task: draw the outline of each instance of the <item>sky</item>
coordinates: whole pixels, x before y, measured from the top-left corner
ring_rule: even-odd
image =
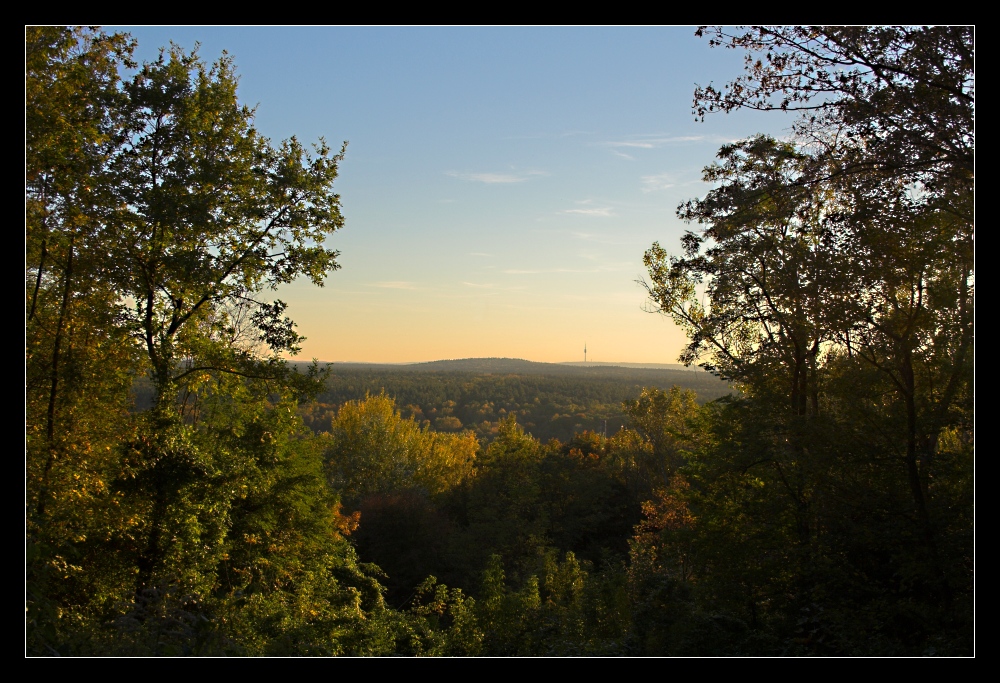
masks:
[[[349,142],[336,185],[346,224],[329,238],[341,265],[319,289],[304,279],[278,290],[305,341],[299,359],[398,363],[474,357],[506,357],[548,362],[584,360],[604,362],[675,363],[685,340],[683,332],[665,317],[651,312],[642,285],[644,252],[655,240],[675,254],[686,225],[675,216],[677,204],[708,192],[700,174],[722,144],[758,133],[785,135],[792,120],[779,114],[741,112],[695,121],[691,108],[694,85],[724,84],[741,73],[743,54],[710,47],[688,27],[441,27],[110,27],[106,30],[129,32],[138,42],[137,59],[149,60],[172,41],[211,62],[228,51],[240,74],[239,100],[256,108],[256,128],[276,144],[293,135],[307,144],[323,136],[332,147]]]

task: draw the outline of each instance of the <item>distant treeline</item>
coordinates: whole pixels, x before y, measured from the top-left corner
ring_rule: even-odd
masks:
[[[489,442],[495,437],[499,422],[513,414],[525,430],[544,443],[553,438],[566,442],[582,431],[613,434],[628,424],[622,402],[636,399],[644,386],[666,390],[675,385],[695,392],[700,404],[729,394],[730,387],[711,374],[698,371],[598,367],[587,368],[501,359],[469,359],[407,366],[371,365],[333,365],[324,391],[313,404],[302,406],[303,416],[308,426],[317,432],[327,431],[338,407],[345,403],[384,393],[393,398],[403,414],[436,431],[453,432],[464,430],[473,431],[482,442]],[[518,374],[484,374],[494,360],[508,361],[501,366],[521,370]],[[476,371],[432,371],[428,367],[456,366],[480,369]]]

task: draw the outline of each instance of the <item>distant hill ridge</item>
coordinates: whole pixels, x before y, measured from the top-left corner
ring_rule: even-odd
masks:
[[[538,362],[515,358],[468,358],[465,359],[442,360],[411,364],[403,366],[416,370],[487,372],[525,374],[562,374],[569,370],[575,374],[580,370],[602,370],[614,368],[647,369],[685,371],[692,371],[679,364],[658,364],[595,362],[570,362],[554,363]]]
[[[679,364],[590,362],[572,362],[554,363],[538,362],[515,358],[491,358],[448,359],[427,362],[394,364],[390,363],[343,362],[326,363],[334,369],[349,370],[364,369],[400,372],[463,372],[481,374],[537,374],[563,376],[569,375],[576,376],[584,375],[607,376],[626,374],[632,375],[637,371],[644,373],[682,373],[689,376],[691,373],[708,374],[699,368],[687,368]]]
[[[682,364],[648,363],[608,362],[596,362],[590,361],[586,362],[578,361],[573,362],[563,362],[557,364],[562,365],[585,367],[618,367],[648,369],[657,369],[676,370],[692,372],[705,372],[701,368],[694,366],[687,367]]]

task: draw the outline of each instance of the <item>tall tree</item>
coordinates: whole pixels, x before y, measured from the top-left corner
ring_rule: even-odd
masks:
[[[258,294],[305,275],[319,287],[328,273],[337,268],[336,252],[323,244],[328,236],[343,225],[339,197],[332,188],[343,152],[334,153],[322,140],[310,154],[294,137],[275,147],[253,127],[253,111],[237,101],[237,79],[231,59],[227,56],[208,66],[195,54],[173,47],[141,70],[123,86],[126,101],[122,142],[100,180],[113,190],[118,208],[106,225],[113,246],[110,275],[130,306],[129,320],[148,357],[157,390],[157,403],[171,402],[178,382],[195,373],[209,370],[238,372],[240,362],[253,362],[267,347],[274,353],[297,350],[298,338],[289,319],[283,317],[284,303],[260,301]],[[176,367],[183,358],[194,360],[194,366]]]
[[[253,128],[253,111],[238,102],[234,66],[226,55],[212,66],[175,46],[140,67],[130,61],[132,43],[127,37],[80,29],[30,27],[26,30],[27,150],[26,204],[28,563],[29,650],[36,652],[192,653],[197,652],[375,652],[385,643],[378,616],[385,613],[381,586],[361,569],[344,536],[352,529],[322,477],[321,453],[295,417],[295,400],[319,386],[312,375],[294,373],[280,359],[301,341],[281,301],[268,301],[264,293],[303,275],[319,285],[338,264],[324,240],[344,223],[333,186],[341,156],[321,141],[309,152],[293,138],[276,147]],[[132,406],[131,390],[146,381],[154,390],[151,410]],[[124,65],[135,70],[122,80]]]
[[[94,181],[115,148],[115,134],[119,127],[119,67],[129,63],[132,46],[127,37],[79,28],[26,26],[25,129],[25,264],[26,306],[25,310],[26,524],[27,635],[30,649],[46,653],[57,638],[54,624],[91,594],[103,592],[80,581],[86,561],[80,547],[93,537],[101,505],[116,471],[120,427],[128,422],[129,388],[139,356],[117,317],[118,294],[104,276],[107,250],[99,235],[108,209],[106,189]]]
[[[117,147],[96,180],[112,194],[115,208],[102,227],[109,249],[106,273],[121,298],[123,323],[140,343],[154,385],[154,406],[141,427],[132,474],[153,501],[136,583],[141,587],[151,580],[171,538],[163,526],[179,496],[178,481],[197,482],[209,476],[214,467],[199,454],[181,421],[183,406],[178,396],[219,373],[254,378],[280,379],[288,373],[278,354],[296,351],[299,339],[281,301],[262,301],[260,293],[304,275],[320,286],[327,273],[336,268],[336,252],[323,245],[327,236],[343,225],[338,195],[332,189],[343,150],[335,154],[322,140],[310,154],[293,138],[276,147],[253,128],[253,111],[237,101],[237,79],[231,58],[224,56],[212,66],[174,46],[144,66],[122,86],[122,124]]]
[[[929,471],[941,433],[953,427],[968,431],[972,425],[965,407],[971,387],[974,329],[974,158],[975,133],[974,28],[969,26],[913,27],[755,27],[731,33],[718,28],[698,30],[709,35],[710,44],[747,50],[746,72],[721,91],[710,87],[695,90],[696,114],[742,108],[799,110],[803,112],[794,129],[801,142],[812,147],[814,161],[790,187],[813,184],[825,187],[838,203],[829,214],[828,227],[839,243],[838,276],[853,279],[853,287],[842,287],[836,305],[826,296],[825,307],[836,306],[844,315],[830,322],[836,345],[848,355],[876,367],[889,380],[905,418],[905,461],[916,513],[921,520],[927,545],[935,545],[926,501]]]
[[[102,361],[113,360],[127,372],[131,361],[128,346],[116,324],[114,306],[117,295],[102,276],[106,253],[97,238],[107,206],[105,190],[94,181],[114,148],[119,65],[128,61],[132,46],[122,35],[109,36],[97,31],[56,27],[27,27],[26,34],[26,398],[28,422],[28,493],[32,515],[44,516],[59,470],[72,450],[71,440],[86,441],[85,433],[102,428],[88,419],[84,404],[106,399],[112,386],[121,389],[122,376],[98,371]]]
[[[955,595],[969,596],[968,469],[972,425],[974,172],[974,31],[966,27],[753,27],[744,30],[700,29],[712,45],[747,50],[746,72],[722,90],[700,87],[695,94],[695,115],[742,108],[803,111],[787,144],[759,136],[723,148],[705,175],[717,188],[679,208],[679,216],[704,227],[683,237],[683,256],[672,256],[656,243],[646,254],[652,302],[688,330],[691,341],[682,358],[703,363],[738,382],[744,394],[717,424],[717,444],[699,458],[706,519],[742,507],[749,534],[768,519],[787,519],[800,550],[784,563],[800,596],[833,579],[829,570],[870,572],[887,592],[906,595],[935,615],[893,642],[924,643],[934,630],[961,650],[957,624],[968,623],[968,614],[956,608]],[[856,558],[865,537],[898,551],[878,569],[835,558]],[[787,514],[772,507],[771,486],[788,499]],[[905,589],[890,586],[893,572],[915,577]],[[873,586],[844,588],[843,596],[859,595]],[[746,496],[758,484],[763,487],[753,503]],[[853,638],[841,627],[842,646]],[[762,565],[757,556],[746,567]]]

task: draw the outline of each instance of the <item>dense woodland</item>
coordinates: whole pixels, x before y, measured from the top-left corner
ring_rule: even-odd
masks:
[[[327,367],[286,362],[301,340],[273,289],[304,275],[318,285],[339,266],[325,240],[345,223],[333,185],[344,150],[263,139],[236,95],[235,67],[227,56],[212,64],[173,46],[152,63],[134,64],[130,37],[91,29],[26,28],[26,395],[26,653],[30,655],[972,655],[974,648],[974,30],[966,27],[762,27],[698,30],[710,46],[745,52],[746,70],[726,87],[695,90],[696,116],[742,109],[802,111],[788,140],[756,136],[724,146],[704,174],[714,189],[677,210],[693,226],[676,252],[655,243],[645,254],[651,305],[686,329],[690,342],[681,359],[711,372]]]
[[[561,367],[557,365],[508,361],[505,368],[514,372],[474,372],[444,368],[476,366],[467,360],[460,363],[438,363],[404,366],[357,366],[337,364],[331,366],[325,388],[314,401],[301,407],[306,424],[315,431],[325,431],[336,412],[344,403],[383,393],[393,398],[403,415],[434,431],[472,431],[484,446],[494,439],[503,420],[512,415],[527,432],[544,443],[553,438],[566,442],[585,430],[610,436],[628,425],[628,416],[622,402],[637,398],[644,387],[668,390],[675,385],[695,391],[701,403],[731,394],[730,387],[709,373],[649,369]]]

